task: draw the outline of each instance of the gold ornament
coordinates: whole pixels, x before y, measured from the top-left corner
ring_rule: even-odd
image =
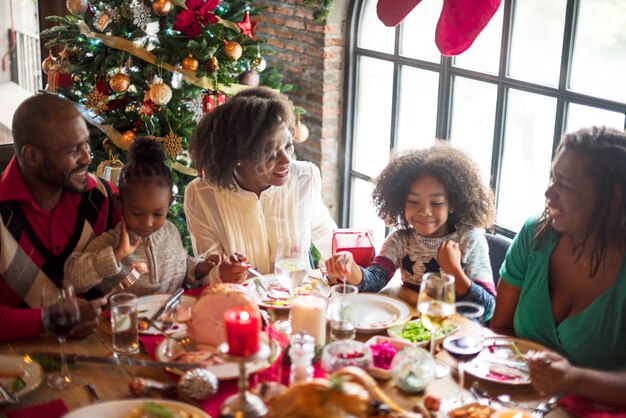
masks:
[[[248,71],[247,71],[241,75],[240,80],[241,84],[251,87],[256,87],[258,86],[260,82],[260,78],[257,72],[253,69]]]
[[[84,14],[87,9],[89,4],[87,0],[67,0],[66,5],[67,9],[69,10],[72,15],[78,16]]]
[[[130,77],[126,74],[125,74],[120,71],[118,71],[115,75],[111,77],[109,84],[112,90],[117,93],[121,93],[126,91],[130,85]]]
[[[166,153],[170,158],[174,159],[177,155],[181,153],[183,149],[182,146],[182,137],[178,136],[171,131],[161,140],[164,146],[164,149]]]
[[[80,83],[82,79],[81,75],[79,74],[75,74],[72,76],[72,80],[77,83]]]
[[[182,68],[188,70],[195,71],[198,69],[199,63],[197,59],[195,58],[190,54],[190,55],[182,59],[181,64]]]
[[[108,97],[106,96],[96,89],[93,92],[86,96],[87,100],[85,106],[89,109],[93,111],[97,115],[104,112],[104,111],[108,110],[108,104],[107,106]]]
[[[172,91],[170,87],[166,84],[161,81],[152,85],[149,91],[149,95],[152,102],[159,106],[163,106],[167,104],[171,100],[172,96]]]
[[[309,130],[307,126],[301,123],[296,125],[294,134],[293,138],[295,143],[301,143],[307,140],[309,136]]]
[[[134,139],[135,137],[135,131],[133,130],[126,130],[122,135],[122,139],[123,143],[126,147],[127,150],[128,148]]]
[[[57,59],[53,56],[51,51],[49,51],[49,55],[42,62],[42,69],[45,74],[48,74],[49,71],[53,70],[53,66],[55,66],[57,62]]]
[[[219,64],[217,59],[215,56],[211,56],[207,65],[207,71],[210,73],[214,73],[218,71],[219,69]]]
[[[154,0],[152,3],[152,9],[155,14],[160,16],[164,16],[170,13],[170,12],[172,8],[172,2],[169,0]]]
[[[95,17],[95,21],[94,25],[98,31],[103,32],[104,32],[110,23],[111,21],[111,16],[108,14],[104,12],[99,12]]]
[[[238,42],[234,41],[225,41],[222,50],[224,55],[230,60],[235,61],[239,59],[242,55],[243,50],[241,46]]]

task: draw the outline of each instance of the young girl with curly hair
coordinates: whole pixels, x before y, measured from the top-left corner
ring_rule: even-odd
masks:
[[[396,228],[386,239],[379,254],[368,268],[361,268],[355,263],[351,253],[344,252],[333,255],[326,263],[328,274],[334,277],[344,276],[349,284],[359,285],[360,291],[377,292],[384,288],[399,267],[404,285],[418,290],[423,275],[428,272],[438,272],[442,270],[454,276],[457,300],[475,302],[485,307],[484,320],[490,319],[495,305],[495,291],[484,228],[491,225],[494,217],[492,193],[483,183],[478,167],[467,154],[441,141],[429,148],[404,152],[392,160],[378,177],[373,195],[373,201],[381,218]]]

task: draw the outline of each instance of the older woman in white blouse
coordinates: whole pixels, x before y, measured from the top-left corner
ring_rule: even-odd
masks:
[[[221,255],[221,263],[210,271],[211,282],[226,281],[239,282],[247,276],[246,263],[263,273],[272,272],[278,245],[308,249],[312,241],[325,259],[330,256],[332,234],[336,226],[321,198],[321,181],[319,169],[311,163],[291,160],[294,149],[292,137],[294,120],[292,105],[285,97],[271,89],[260,87],[241,91],[227,102],[206,115],[197,128],[192,139],[191,150],[196,167],[201,175],[186,187],[184,208],[195,254]]]

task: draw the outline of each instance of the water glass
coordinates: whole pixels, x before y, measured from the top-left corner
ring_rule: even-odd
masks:
[[[126,293],[116,293],[110,298],[111,308],[112,343],[114,356],[116,357],[134,354],[139,351],[137,320],[137,298],[134,294]]]
[[[331,288],[330,311],[330,337],[332,341],[347,339],[354,339],[356,334],[356,329],[355,324],[356,320],[355,315],[356,302],[355,300],[358,293],[358,286],[344,284],[336,284]]]

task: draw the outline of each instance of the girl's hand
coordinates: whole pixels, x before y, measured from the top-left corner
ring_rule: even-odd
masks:
[[[539,352],[530,353],[528,361],[532,386],[539,394],[551,395],[568,392],[572,386],[574,378],[575,369],[566,358],[554,352],[543,351]]]
[[[248,259],[245,255],[235,252],[228,259],[223,259],[219,265],[219,277],[223,282],[232,283],[241,283],[248,277],[247,263]]]
[[[125,222],[123,222],[121,229],[120,241],[117,248],[113,250],[115,257],[118,263],[119,262],[126,257],[130,255],[135,251],[139,244],[139,240],[135,240],[134,242],[130,243],[130,239],[126,227]]]
[[[331,278],[343,281],[345,279],[348,284],[356,285],[360,284],[362,278],[360,275],[360,270],[358,266],[355,262],[352,253],[344,251],[335,254],[326,261],[326,272]]]
[[[441,269],[447,273],[455,275],[462,271],[461,260],[461,251],[458,243],[454,241],[448,240],[440,244],[437,253],[437,261]]]

